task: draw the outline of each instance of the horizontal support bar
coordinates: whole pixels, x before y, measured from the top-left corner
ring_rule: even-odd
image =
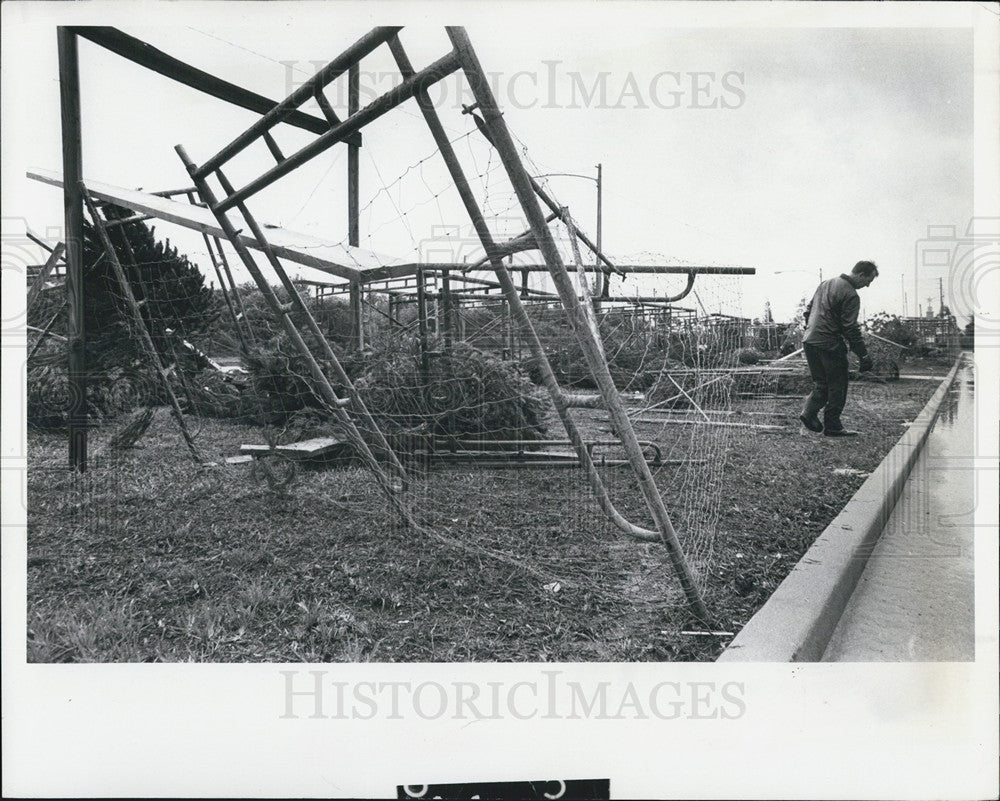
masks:
[[[163,190],[148,193],[150,194],[165,198],[171,198],[177,195],[188,195],[197,192],[196,188],[192,186],[187,188],[179,189]]]
[[[312,142],[218,204],[214,210],[218,213],[223,213],[244,202],[250,197],[337,143],[342,141],[349,135],[458,69],[460,64],[453,51],[406,80]]]
[[[118,219],[114,219],[103,223],[105,229],[107,229],[132,223],[141,222],[152,219],[154,219],[153,215],[145,214],[141,214],[126,218]]]
[[[693,273],[701,275],[756,275],[756,268],[685,265],[639,265],[619,264],[615,267],[625,273],[644,274],[686,274]],[[434,262],[418,264],[423,270],[466,270],[471,266],[467,263],[447,263]],[[548,266],[544,264],[512,264],[507,267],[512,274],[520,271],[535,272],[549,272]],[[597,268],[592,264],[583,266],[587,272],[605,272],[604,268]],[[488,268],[481,272],[492,272]],[[606,298],[593,298],[598,301]]]

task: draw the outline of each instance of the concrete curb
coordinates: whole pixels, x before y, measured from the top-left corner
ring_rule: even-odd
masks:
[[[839,514],[822,533],[766,603],[749,621],[719,658],[717,662],[799,662],[820,660],[866,565],[869,555],[877,542],[930,431],[962,361],[960,355],[951,370],[905,433]]]

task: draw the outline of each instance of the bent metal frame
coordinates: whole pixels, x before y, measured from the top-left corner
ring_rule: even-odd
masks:
[[[274,248],[245,204],[254,195],[334,145],[348,145],[348,223],[351,258],[365,255],[358,247],[358,156],[362,128],[406,101],[415,101],[436,143],[486,255],[479,267],[489,266],[541,372],[543,382],[603,512],[623,531],[638,540],[663,542],[692,612],[704,621],[710,619],[642,449],[611,376],[590,312],[589,298],[580,298],[547,224],[561,218],[606,270],[618,271],[525,170],[477,56],[463,27],[446,27],[452,50],[429,66],[416,71],[398,37],[399,27],[375,27],[281,101],[277,103],[198,69],[116,29],[105,27],[61,27],[57,28],[61,101],[63,168],[62,184],[65,208],[69,318],[69,373],[72,390],[69,453],[71,468],[86,470],[88,425],[84,352],[82,258],[84,198],[97,186],[83,182],[78,42],[80,36],[143,66],[220,99],[262,114],[249,128],[199,166],[180,144],[175,148],[203,202],[213,218],[192,223],[187,214],[173,222],[225,235],[308,365],[316,386],[332,413],[340,418],[357,451],[405,522],[416,525],[406,504],[406,471],[373,420],[278,258],[294,257],[294,248]],[[616,509],[571,414],[572,406],[593,405],[593,399],[565,393],[558,383],[504,257],[525,250],[539,251],[600,393],[599,404],[606,408],[655,524],[654,531],[631,523]],[[428,93],[428,87],[457,71],[463,72],[476,102],[463,113],[472,113],[478,127],[497,152],[530,228],[505,244],[493,238]],[[359,63],[364,57],[382,45],[389,47],[403,81],[361,109],[359,102]],[[265,142],[276,163],[244,186],[235,189],[222,170],[226,163],[259,138]],[[317,138],[289,156],[283,154],[269,131],[282,122],[317,134]],[[339,397],[289,315],[298,312],[347,392]],[[323,93],[325,86],[348,73],[348,116],[341,121]],[[283,307],[248,248],[262,252],[292,301]],[[698,272],[752,274],[752,268],[673,268],[688,275],[687,295]],[[362,277],[345,264],[334,273],[350,280],[353,305],[360,306]],[[314,97],[325,118],[300,111],[299,106]],[[171,217],[160,209],[133,203],[131,208],[155,216]],[[397,263],[396,277],[421,268]],[[219,198],[208,181],[213,176],[223,193]],[[228,216],[237,211],[244,222],[238,226]],[[372,270],[371,279],[387,277],[384,271]],[[469,269],[468,263],[435,267]],[[354,420],[364,423],[365,437]]]

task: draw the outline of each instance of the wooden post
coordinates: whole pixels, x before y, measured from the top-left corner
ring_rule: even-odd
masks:
[[[348,210],[349,244],[355,247],[359,247],[359,146],[352,141],[348,145]],[[359,79],[359,64],[353,64],[348,71],[348,116],[355,114],[359,109],[360,102]]]
[[[364,349],[364,331],[363,316],[362,287],[359,281],[352,281],[350,284],[350,301],[352,313],[353,333],[354,345],[359,350]]]
[[[510,353],[510,357],[512,361],[520,358],[519,348],[516,353],[517,343],[517,334],[513,317],[513,313],[509,301],[505,299],[505,303],[504,307],[507,320],[508,340],[508,346]]]
[[[356,247],[360,246],[359,215],[359,145],[352,143],[348,143],[348,240],[350,245]],[[364,332],[361,287],[357,281],[350,284],[350,299],[354,329],[353,334],[355,347],[359,350],[364,349]],[[348,117],[359,111],[360,104],[359,80],[360,76],[359,65],[355,63],[348,68]]]
[[[440,303],[441,307],[440,313],[441,327],[445,349],[449,349],[452,344],[451,307],[450,279],[448,270],[442,270],[441,277]]]
[[[420,344],[421,364],[424,381],[426,382],[429,372],[428,337],[426,290],[426,273],[419,267],[416,273],[418,327]]]
[[[61,26],[57,28],[62,144],[65,241],[66,247],[66,283],[68,303],[68,374],[70,397],[68,416],[70,467],[83,472],[87,467],[88,414],[85,345],[83,265],[83,200],[80,185],[82,178],[82,138],[79,81],[78,40],[71,28]]]

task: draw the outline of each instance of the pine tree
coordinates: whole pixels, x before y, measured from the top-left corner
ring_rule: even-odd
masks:
[[[168,241],[156,240],[155,230],[141,221],[108,228],[108,233],[157,350],[162,355],[176,351],[182,339],[196,341],[205,334],[219,314],[219,303],[198,269]],[[84,317],[89,363],[99,366],[132,364],[145,358],[140,341],[133,331],[131,312],[125,302],[123,293],[97,233],[89,222],[84,223]],[[106,205],[103,211],[109,221],[133,215],[130,210]]]

